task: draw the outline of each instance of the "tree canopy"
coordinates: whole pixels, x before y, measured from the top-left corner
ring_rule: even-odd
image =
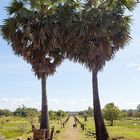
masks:
[[[7,40],[10,43],[13,50],[15,54],[23,57],[26,61],[32,65],[32,69],[38,77],[39,78],[41,77],[42,73],[49,75],[53,74],[56,70],[56,66],[60,64],[63,58],[61,54],[60,48],[58,45],[56,35],[55,35],[58,30],[57,24],[55,24],[56,21],[53,15],[55,14],[55,6],[57,1],[41,0],[36,1],[32,0],[15,0],[10,3],[12,4],[6,8],[9,16],[7,19],[5,19],[1,29],[3,38]]]
[[[38,116],[39,114],[38,110],[34,108],[27,108],[26,106],[22,105],[20,108],[20,106],[12,113],[16,116],[24,117],[33,116]]]
[[[83,4],[83,8],[81,10],[77,11],[78,15],[78,17],[76,13],[73,19],[72,24],[69,25],[68,32],[69,32],[66,40],[68,45],[66,52],[68,58],[75,61],[83,64],[90,70],[98,71],[102,70],[102,69],[106,62],[113,58],[114,58],[115,52],[127,45],[131,39],[130,34],[131,17],[130,15],[126,15],[126,10],[130,10],[131,12],[134,8],[135,4],[135,2],[131,0],[119,0],[115,1],[109,0],[104,1],[100,0],[88,0]]]
[[[115,103],[109,103],[107,104],[106,104],[103,110],[103,115],[105,119],[111,122],[110,125],[113,126],[113,121],[121,118],[122,117],[122,113],[118,107],[113,104]]]

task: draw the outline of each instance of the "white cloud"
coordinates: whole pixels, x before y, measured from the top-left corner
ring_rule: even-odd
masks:
[[[91,100],[87,99],[63,99],[53,98],[49,98],[48,100],[49,110],[61,110],[59,109],[66,111],[78,111],[86,109],[90,106],[91,107],[93,106],[92,99]],[[0,108],[2,109],[6,108],[11,110],[15,110],[18,106],[20,106],[24,104],[27,107],[32,107],[36,108],[40,110],[41,108],[41,101],[37,99],[25,98],[11,98],[13,99],[7,98],[2,98],[1,100],[0,98],[1,105],[0,103]],[[124,102],[114,101],[115,105],[119,105],[117,106],[121,109],[131,109],[129,108],[135,109],[138,103],[138,101],[134,102]],[[104,107],[106,103],[102,103],[102,108]]]
[[[10,100],[7,98],[2,98],[1,100],[5,102],[8,102]]]
[[[1,100],[0,98],[1,105],[0,103],[0,108],[4,109],[5,108],[12,110],[14,110],[19,106],[23,105],[23,104],[28,107],[36,107],[38,110],[39,108],[38,104],[39,105],[38,103],[39,101],[34,100],[30,98],[2,98]]]
[[[137,105],[140,103],[138,102],[124,102],[126,103],[121,103],[123,104],[119,105],[120,109],[136,109]]]
[[[62,109],[60,110],[70,111],[74,111],[83,110],[87,108],[88,106],[92,106],[92,102],[88,101],[90,100],[84,99],[80,99],[76,100],[68,99],[70,100],[66,99],[61,100],[63,99],[59,100],[61,99],[54,100],[54,98],[52,103],[52,100],[49,100],[49,109],[57,110]]]
[[[129,65],[125,65],[130,68],[135,68],[135,69],[140,71],[140,64],[127,64]]]
[[[140,71],[140,66],[136,69]]]
[[[11,99],[11,103],[15,105],[20,105],[25,103],[25,99],[19,98],[13,98],[15,99]]]
[[[49,102],[57,102],[59,100],[56,98],[51,98],[47,100],[49,100]]]

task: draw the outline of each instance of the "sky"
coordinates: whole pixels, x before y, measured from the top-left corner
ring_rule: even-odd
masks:
[[[105,104],[112,102],[121,109],[136,109],[137,105],[140,104],[140,29],[140,3],[136,8],[131,15],[133,15],[133,22],[131,32],[132,39],[130,43],[124,50],[120,50],[116,55],[114,59],[107,63],[102,72],[99,73],[98,77],[100,98],[102,109]],[[7,108],[11,110],[15,110],[19,106],[24,105],[28,107],[34,107],[40,110],[41,106],[41,81],[37,79],[31,69],[31,66],[19,57],[14,55],[11,49],[10,45],[8,45],[6,41],[5,42],[0,35],[0,108],[2,109]],[[54,74],[54,76],[50,76],[47,81],[47,90],[49,105],[49,110],[57,110],[61,109],[67,111],[75,111],[84,110],[91,106],[92,108],[92,91],[91,74],[86,68],[79,64],[71,62],[67,60],[62,63],[62,65],[57,68],[57,73]],[[3,20],[7,17],[6,13],[5,8],[9,3],[10,0],[0,0],[0,23],[1,25]]]

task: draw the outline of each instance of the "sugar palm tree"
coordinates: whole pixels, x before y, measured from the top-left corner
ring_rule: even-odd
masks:
[[[114,58],[115,54],[119,49],[123,49],[129,42],[131,38],[130,35],[130,31],[131,17],[126,15],[125,11],[127,10],[132,11],[136,3],[132,0],[87,0],[84,4],[83,8],[79,11],[79,16],[72,19],[71,25],[67,24],[67,29],[66,33],[65,43],[68,44],[65,48],[67,57],[71,60],[78,62],[84,65],[92,72],[93,94],[94,122],[95,120],[96,136],[97,140],[105,140],[109,139],[109,135],[106,128],[102,115],[99,96],[98,87],[98,81],[97,77],[98,73],[102,70],[106,62]]]
[[[5,18],[3,25],[1,27],[1,32],[4,39],[7,40],[16,55],[20,56],[25,60],[32,65],[32,69],[37,77],[41,79],[42,91],[42,107],[40,129],[47,129],[48,131],[48,136],[49,134],[49,123],[48,108],[48,104],[46,90],[46,80],[49,75],[53,75],[56,70],[56,68],[62,61],[63,57],[61,54],[61,49],[60,49],[58,44],[57,43],[58,38],[57,40],[58,34],[57,36],[55,35],[58,30],[57,24],[55,24],[55,20],[53,14],[55,14],[56,4],[57,1],[47,0],[40,0],[36,1],[32,0],[13,0],[9,6],[7,8],[7,12],[9,16],[6,20]]]

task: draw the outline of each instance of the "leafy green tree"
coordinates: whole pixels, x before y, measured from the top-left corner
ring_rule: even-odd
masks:
[[[57,118],[56,111],[51,111],[53,110],[49,111],[49,114],[50,120],[56,120]]]
[[[87,116],[88,117],[92,117],[93,115],[93,109],[90,107],[89,106],[87,110],[85,110],[86,117]]]
[[[3,111],[3,115],[7,117],[10,116],[14,115],[13,114],[12,111],[8,110],[9,109],[4,109]]]
[[[3,110],[1,108],[0,110],[0,116],[4,115],[3,114]]]
[[[81,116],[84,116],[84,111],[80,111],[78,114]]]
[[[0,109],[0,117],[5,116],[6,117],[14,115],[13,114],[10,110],[6,109],[2,109],[4,110]]]
[[[26,117],[26,109],[27,109],[23,104],[21,108],[20,105],[13,113],[15,116]]]
[[[131,17],[125,14],[127,10],[131,11],[134,9],[135,3],[133,0],[104,0],[106,1],[100,0],[86,0],[83,7],[78,12],[78,17],[77,14],[73,14],[72,22],[68,22],[67,27],[68,27],[64,38],[65,40],[65,44],[68,44],[68,47],[63,46],[66,48],[66,55],[70,60],[74,60],[74,62],[79,62],[87,68],[92,72],[93,94],[93,100],[94,116],[96,132],[96,136],[97,140],[107,140],[109,137],[102,115],[100,104],[99,94],[98,89],[98,78],[97,76],[99,72],[103,70],[104,65],[110,60],[114,58],[116,52],[124,47],[131,39],[130,34]]]
[[[48,76],[53,75],[56,70],[56,67],[60,65],[62,61],[63,57],[60,52],[59,45],[58,46],[56,35],[55,35],[58,30],[58,25],[55,24],[56,22],[54,14],[55,14],[57,3],[57,1],[47,0],[12,0],[10,4],[6,9],[7,9],[8,18],[4,20],[4,24],[1,26],[1,30],[3,38],[8,41],[13,50],[16,55],[20,56],[25,60],[32,65],[32,69],[37,77],[41,79],[42,93],[42,105],[40,129],[47,129],[49,132],[49,125],[48,104],[46,90],[46,80]]]
[[[25,106],[23,104],[21,108],[20,106],[12,113],[16,116],[24,117],[33,116],[38,116],[39,113],[37,109],[33,108],[28,108]]]
[[[79,115],[84,118],[84,121],[87,121],[88,117],[92,117],[93,115],[93,109],[90,107],[87,108],[89,109],[82,111],[78,112]]]
[[[114,103],[110,103],[106,104],[103,110],[103,114],[104,118],[108,121],[110,121],[110,126],[113,126],[114,120],[117,120],[121,118],[122,117],[122,113],[120,109],[116,106],[115,107]]]
[[[60,110],[56,112],[57,117],[60,118],[67,116],[66,115],[66,113],[64,111]]]
[[[135,111],[131,109],[130,108],[127,112],[127,117],[130,117],[132,119],[134,115],[134,113]]]
[[[124,121],[127,117],[127,110],[122,110],[122,114]]]
[[[140,119],[140,112],[135,112],[133,116],[137,119]]]

